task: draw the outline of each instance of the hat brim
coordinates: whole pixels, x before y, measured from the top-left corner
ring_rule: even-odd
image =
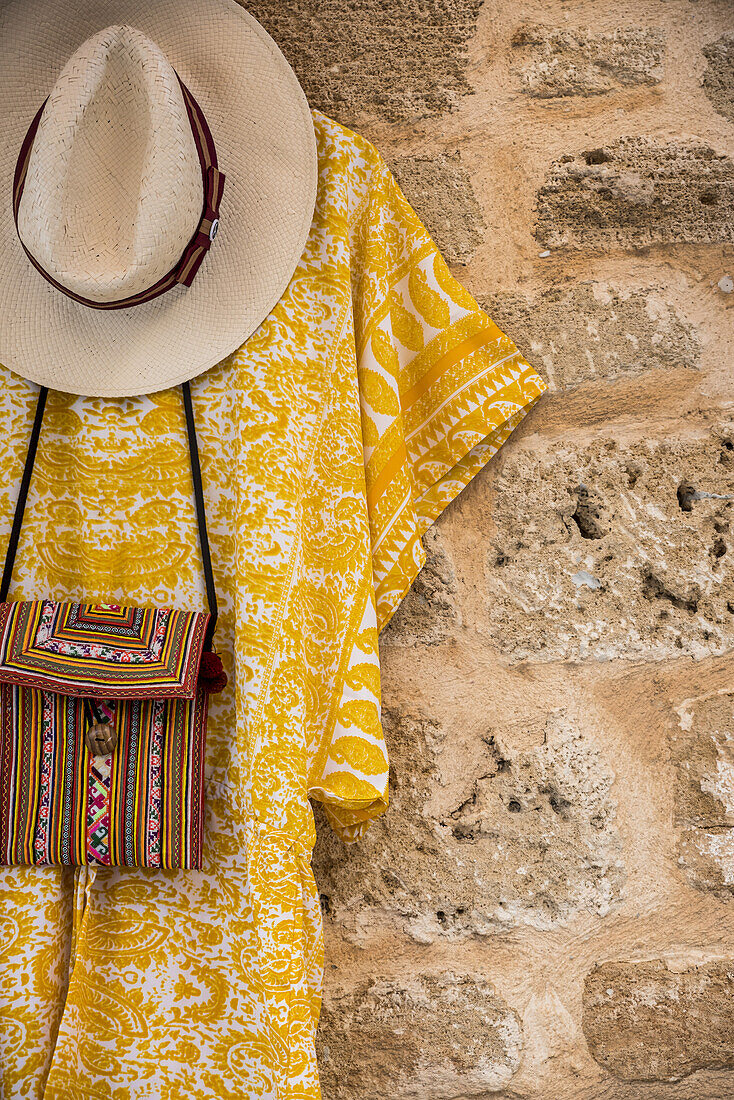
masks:
[[[0,7],[0,102],[3,106],[4,135],[0,148],[0,361],[12,371],[41,385],[79,395],[117,397],[156,392],[196,377],[239,348],[276,305],[294,273],[309,235],[316,197],[318,162],[312,113],[292,67],[264,28],[234,0],[87,0],[82,4],[61,0],[12,0]],[[69,57],[87,37],[108,25],[130,23],[156,42],[201,105],[212,132],[220,166],[226,177],[217,236],[191,286],[178,286],[149,303],[119,310],[98,310],[75,302],[53,287],[31,265],[17,237],[11,209],[12,180],[19,149],[31,120]]]

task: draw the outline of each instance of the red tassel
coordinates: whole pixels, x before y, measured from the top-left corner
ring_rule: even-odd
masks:
[[[199,681],[202,687],[207,693],[212,694],[221,692],[228,682],[228,678],[218,654],[208,651],[202,653],[199,671]]]

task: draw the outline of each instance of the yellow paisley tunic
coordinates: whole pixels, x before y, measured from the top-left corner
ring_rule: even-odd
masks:
[[[372,143],[314,110],[320,167],[317,204],[306,248],[282,300],[240,349],[192,384],[221,614],[216,640],[231,680],[213,701],[207,746],[204,868],[199,872],[108,868],[0,868],[2,1097],[138,1100],[222,1097],[315,1100],[319,1090],[313,1039],[320,1003],[323,945],[318,897],[310,862],[315,827],[309,798],[323,802],[331,825],[345,841],[355,841],[388,804],[387,761],[381,726],[378,637],[425,560],[421,534],[498,449],[546,387],[544,382],[453,276]],[[81,598],[202,608],[204,599],[180,391],[120,401],[51,394],[10,598]],[[7,537],[35,402],[35,387],[0,367],[0,512]]]

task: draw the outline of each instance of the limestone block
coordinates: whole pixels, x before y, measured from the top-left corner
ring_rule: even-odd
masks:
[[[385,121],[414,120],[455,108],[461,97],[472,90],[466,78],[468,40],[474,36],[482,0],[420,0],[393,0],[388,6],[381,0],[318,0],[247,0],[244,6],[271,34],[296,72],[310,105],[346,124],[369,114]]]
[[[560,441],[547,448],[512,449],[498,473],[491,507],[496,533],[489,547],[487,562],[487,631],[495,648],[513,659],[534,662],[595,659],[658,660],[686,655],[698,658],[724,652],[734,646],[734,523],[734,425],[724,423],[709,432],[689,438],[635,438],[624,441],[595,437],[587,445]]]
[[[426,562],[392,618],[380,635],[381,645],[391,646],[435,645],[447,641],[462,621],[457,604],[457,588],[453,561],[440,532],[440,527],[434,525],[425,532],[422,540],[427,554]]]
[[[703,88],[714,108],[727,119],[734,122],[734,35],[727,35],[703,47],[703,53],[709,63],[703,77]]]
[[[576,95],[592,96],[629,85],[656,84],[663,78],[664,32],[655,28],[619,28],[610,33],[594,33],[588,30],[571,30],[533,24],[518,28],[511,43],[529,59],[520,67],[523,89],[532,96],[547,98]]]
[[[540,369],[556,392],[584,382],[638,376],[649,370],[699,369],[701,346],[695,328],[667,302],[663,288],[628,289],[601,282],[585,282],[567,287],[552,287],[532,299],[520,294],[500,294],[482,299],[480,303],[504,332],[508,332],[535,368]]]
[[[547,179],[538,192],[536,237],[545,248],[605,248],[636,249],[652,245],[692,242],[715,243],[734,241],[734,161],[703,143],[684,141],[665,143],[645,137],[623,137],[605,146],[563,156],[551,166]]]
[[[381,927],[402,927],[418,943],[491,935],[522,924],[545,930],[566,922],[579,911],[607,914],[620,898],[624,875],[615,821],[616,806],[610,795],[613,774],[580,716],[564,709],[547,715],[539,728],[495,729],[488,725],[480,741],[461,751],[444,729],[423,715],[409,715],[385,707],[384,720],[391,761],[391,806],[388,814],[374,822],[362,840],[348,848],[321,829],[313,863],[325,911],[347,939],[360,944]]]
[[[552,984],[542,979],[534,983],[535,987],[525,1006],[522,1017],[523,1031],[523,1052],[522,1069],[525,1084],[530,1077],[540,1073],[557,1081],[567,1076],[580,1076],[588,1068],[585,1044],[579,1021],[571,1014]],[[512,1082],[520,1095],[528,1095],[523,1093],[519,1082]]]
[[[428,229],[447,263],[466,264],[471,259],[477,247],[483,241],[484,227],[482,212],[474,194],[470,177],[462,164],[460,152],[449,154],[438,153],[432,156],[414,156],[390,157],[388,162],[402,191]]]
[[[584,982],[582,1027],[592,1056],[609,1072],[625,1080],[674,1081],[705,1068],[725,1069],[734,1067],[734,958],[727,958],[680,970],[669,967],[664,960],[606,962],[594,968]]]
[[[348,992],[330,993],[324,1000],[319,1031],[319,1062],[324,1100],[384,1100],[385,1096],[421,1100],[466,1100],[470,1097],[483,1097],[506,1086],[518,1068],[522,1046],[522,1030],[518,1016],[483,978],[449,973],[438,976],[417,974],[405,980],[375,980]]]
[[[671,738],[671,758],[676,767],[674,822],[680,830],[679,851],[680,861],[693,885],[703,889],[710,889],[722,896],[734,894],[734,693],[720,692],[707,697],[691,700],[680,709],[680,725]]]

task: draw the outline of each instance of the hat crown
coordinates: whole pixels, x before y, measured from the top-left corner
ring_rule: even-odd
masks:
[[[34,140],[18,214],[18,232],[26,248],[54,279],[73,293],[98,302],[115,301],[141,292],[154,284],[176,264],[197,228],[202,213],[203,189],[200,163],[176,72],[158,46],[135,27],[114,24],[88,38],[66,63],[50,93]]]

